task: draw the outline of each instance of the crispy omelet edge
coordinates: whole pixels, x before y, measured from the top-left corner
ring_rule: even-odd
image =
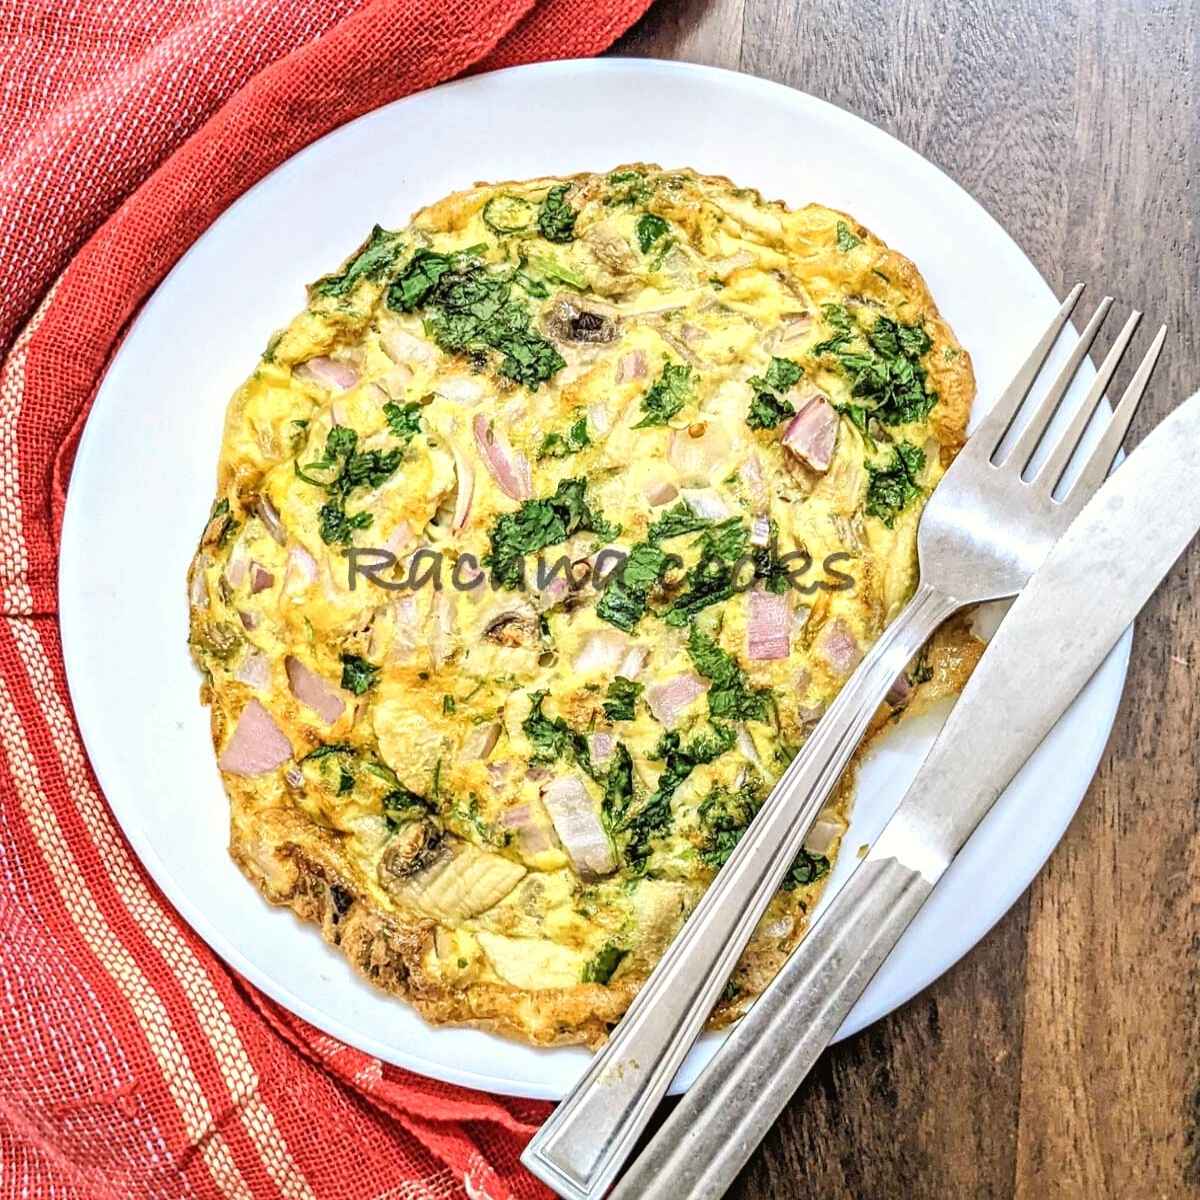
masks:
[[[646,978],[626,971],[606,985],[585,982],[566,988],[527,990],[500,983],[475,981],[462,990],[449,987],[425,968],[425,961],[435,950],[436,922],[416,913],[386,910],[354,892],[353,873],[343,858],[336,836],[294,809],[264,808],[253,781],[223,774],[231,812],[230,856],[270,903],[290,908],[297,916],[318,926],[325,941],[339,949],[357,972],[372,984],[409,1002],[429,1023],[474,1026],[539,1046],[602,1043]],[[883,275],[878,292],[902,293],[908,301],[904,319],[923,321],[933,343],[925,367],[939,398],[928,422],[946,466],[963,443],[975,385],[970,358],[941,316],[917,267],[848,215],[815,203],[793,211],[780,201],[766,202],[756,190],[739,187],[725,176],[702,175],[681,167],[702,185],[782,215],[826,214],[842,220],[879,255],[874,265]],[[743,955],[738,972],[740,991],[716,1007],[709,1024],[719,1028],[740,1016],[772,978],[801,939],[828,877],[803,889],[801,910],[787,938],[756,936]],[[982,649],[960,622],[940,632],[929,655],[934,678],[917,688],[905,715],[961,688]],[[457,192],[415,213],[411,223],[429,229],[448,229],[477,193],[541,181],[527,180],[482,184]],[[857,767],[868,746],[864,744],[840,787],[834,807],[848,818]],[[219,751],[225,735],[225,718],[218,704],[211,707],[213,746]],[[545,177],[547,183],[586,181],[595,175]],[[872,738],[891,723],[883,708],[872,728]],[[655,164],[634,163],[611,169],[657,171]],[[836,844],[828,854],[832,862],[841,848]]]

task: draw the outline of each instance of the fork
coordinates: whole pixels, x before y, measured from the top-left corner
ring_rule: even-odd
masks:
[[[1104,296],[1047,392],[1007,451],[1003,444],[1084,288],[1075,285],[1021,369],[953,462],[926,505],[918,531],[919,582],[913,596],[864,657],[787,770],[587,1071],[526,1148],[521,1162],[569,1200],[593,1200],[604,1194],[636,1143],[723,990],[741,954],[893,682],[943,621],[967,605],[1016,596],[1051,547],[1108,474],[1162,349],[1167,328],[1159,329],[1099,440],[1065,494],[1055,495],[1141,318],[1135,310],[1126,321],[1081,404],[1040,465],[1026,478],[1046,433],[1113,303]]]

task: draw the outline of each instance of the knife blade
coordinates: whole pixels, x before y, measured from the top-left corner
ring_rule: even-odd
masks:
[[[710,1200],[723,1195],[832,1037],[971,833],[1086,684],[1200,528],[1200,392],[1178,407],[1135,449],[1085,506],[1007,613],[900,806],[862,863],[621,1180],[609,1200]],[[1039,686],[1027,687],[1031,671]]]

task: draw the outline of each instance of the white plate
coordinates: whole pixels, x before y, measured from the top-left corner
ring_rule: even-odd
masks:
[[[61,556],[61,619],[72,698],[91,760],[118,821],[152,876],[189,923],[231,965],[280,1003],[340,1039],[421,1074],[503,1093],[555,1098],[567,1091],[587,1061],[583,1049],[536,1050],[479,1031],[428,1027],[409,1007],[362,982],[312,927],[264,903],[227,857],[227,810],[186,645],[185,571],[210,504],[225,405],[272,333],[303,306],[302,284],[338,263],[376,221],[399,228],[416,207],[475,181],[597,169],[639,159],[719,173],[795,205],[815,201],[846,209],[920,266],[944,314],[974,357],[982,403],[997,395],[1056,307],[1049,289],[1014,241],[968,195],[916,153],[851,115],[786,87],[735,74],[663,62],[611,59],[523,67],[460,81],[392,104],[344,126],[295,156],[236,202],[188,252],[146,305],[107,373],[83,436],[70,486]],[[985,822],[857,1006],[842,1033],[854,1032],[904,1002],[967,952],[1013,903],[1054,848],[1089,784],[1116,711],[1129,652],[1126,639]],[[851,869],[856,847],[874,837],[932,739],[937,721],[902,726],[877,752],[862,777],[856,814],[834,885]],[[711,1034],[696,1047],[675,1083],[679,1091],[694,1078],[720,1039]]]

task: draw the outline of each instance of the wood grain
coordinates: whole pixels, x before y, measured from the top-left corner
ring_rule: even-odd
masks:
[[[730,1193],[744,1200],[1006,1197],[1200,1198],[1200,753],[1200,614],[1200,552],[1193,550],[1166,581],[1138,622],[1127,690],[1105,758],[1075,822],[1028,894],[964,961],[903,1009],[826,1055]],[[1133,432],[1143,433],[1200,384],[1200,10],[1194,0],[905,0],[660,0],[613,52],[705,62],[775,79],[834,102],[893,133],[947,171],[1001,220],[1056,289],[1082,278],[1171,327],[1171,341]]]

